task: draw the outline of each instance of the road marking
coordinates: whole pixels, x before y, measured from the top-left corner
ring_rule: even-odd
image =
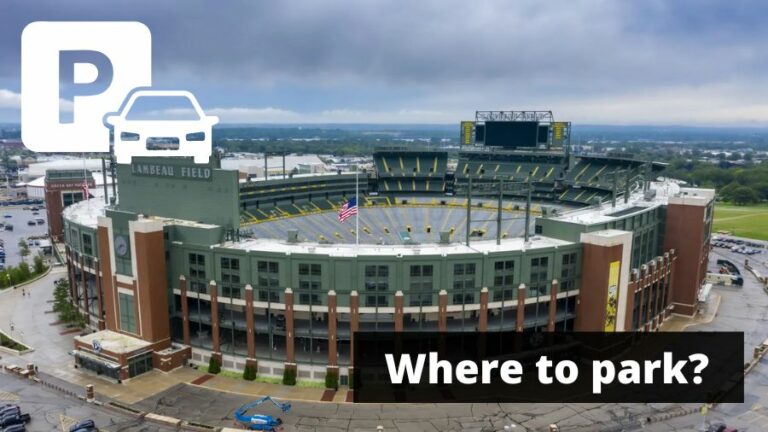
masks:
[[[62,432],[68,432],[70,427],[77,423],[77,419],[60,414],[59,416],[59,420],[60,428]]]
[[[3,391],[0,391],[0,400],[9,401],[18,401],[19,397],[15,394]]]

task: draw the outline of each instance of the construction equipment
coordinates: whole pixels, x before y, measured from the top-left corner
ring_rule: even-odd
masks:
[[[265,403],[270,402],[280,409],[282,412],[286,413],[290,411],[291,407],[290,403],[281,403],[268,396],[256,400],[243,405],[236,410],[234,414],[236,421],[242,424],[250,430],[267,431],[276,432],[283,422],[281,418],[274,417],[269,415],[259,414],[248,415],[247,411]]]

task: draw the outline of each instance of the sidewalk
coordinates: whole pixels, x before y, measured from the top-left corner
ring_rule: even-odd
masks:
[[[180,384],[195,385],[213,390],[250,396],[255,398],[268,395],[282,399],[313,402],[322,402],[325,389],[254,382],[214,375],[200,384],[191,384],[205,374],[192,368],[180,368],[168,373],[154,370],[119,384],[110,379],[74,367],[74,358],[68,353],[74,349],[73,337],[78,333],[65,334],[67,329],[61,325],[56,324],[56,315],[51,313],[53,288],[53,281],[65,275],[65,268],[53,268],[49,274],[24,287],[30,295],[22,296],[22,290],[5,289],[0,297],[0,327],[8,334],[33,348],[33,352],[20,356],[2,353],[2,364],[14,364],[25,367],[27,363],[35,363],[41,372],[70,383],[75,387],[82,389],[88,384],[93,384],[97,394],[128,404],[133,404]],[[326,395],[326,401],[345,402],[347,390],[341,390],[333,394]],[[9,331],[11,322],[14,326],[14,332]]]
[[[659,331],[668,332],[679,332],[684,331],[689,327],[702,324],[707,324],[713,321],[716,316],[722,299],[722,295],[712,291],[708,302],[704,304],[700,312],[692,319],[673,315],[661,324]]]

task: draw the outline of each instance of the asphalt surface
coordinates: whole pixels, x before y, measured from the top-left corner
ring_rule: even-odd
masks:
[[[18,245],[19,239],[23,238],[26,239],[31,236],[46,235],[48,228],[46,210],[41,208],[38,215],[33,215],[33,211],[23,209],[22,205],[17,207],[0,207],[0,221],[4,224],[10,223],[15,227],[13,231],[0,230],[0,240],[3,240],[6,254],[5,266],[13,266],[18,265],[21,261],[20,249]],[[32,226],[28,225],[28,220],[40,218],[47,220],[45,224]],[[31,256],[37,253],[37,248],[33,246],[30,247],[31,255],[27,258],[27,262],[31,262]]]
[[[36,432],[67,431],[70,426],[81,420],[92,419],[100,430],[108,432],[123,431],[162,431],[171,429],[164,429],[154,424],[149,424],[108,409],[89,404],[75,397],[67,396],[60,392],[12,375],[0,374],[0,404],[9,403],[19,405],[23,413],[30,413],[31,421],[26,425],[27,431]]]

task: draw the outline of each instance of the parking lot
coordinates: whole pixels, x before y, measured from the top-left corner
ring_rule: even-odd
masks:
[[[32,210],[24,210],[25,205],[16,207],[4,207],[0,208],[0,223],[4,224],[0,232],[0,240],[4,241],[5,257],[5,267],[18,265],[21,261],[20,249],[18,243],[21,238],[27,239],[31,236],[36,236],[47,235],[48,226],[47,223],[47,216],[44,208],[38,207],[37,215],[34,215]],[[43,224],[28,225],[28,221],[38,219],[43,219]],[[34,246],[30,246],[31,256],[37,255],[38,247]],[[7,224],[13,224],[13,231],[4,230]]]

